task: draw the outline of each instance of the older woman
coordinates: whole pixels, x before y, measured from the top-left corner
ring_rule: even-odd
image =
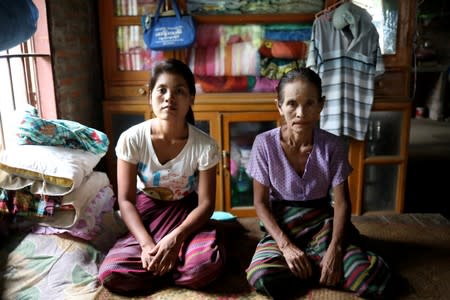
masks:
[[[277,86],[278,97],[276,101],[279,112],[284,120],[282,126],[258,135],[255,140],[247,167],[247,172],[253,179],[255,209],[262,224],[265,235],[258,245],[247,272],[247,277],[251,285],[258,291],[274,298],[285,299],[292,293],[297,293],[303,288],[309,287],[311,283],[355,292],[359,296],[376,296],[382,294],[390,278],[390,270],[382,258],[357,246],[356,242],[357,232],[350,221],[351,203],[349,197],[347,179],[352,170],[348,160],[346,148],[339,136],[334,135],[317,127],[325,99],[321,93],[321,78],[314,72],[306,67],[286,73]]]

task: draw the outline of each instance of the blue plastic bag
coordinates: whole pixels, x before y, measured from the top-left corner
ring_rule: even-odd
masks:
[[[37,8],[32,0],[0,0],[0,51],[9,49],[27,40],[36,32],[39,13]]]
[[[144,41],[149,49],[157,51],[161,51],[177,49],[190,47],[195,42],[196,32],[195,23],[193,17],[190,15],[182,15],[177,3],[175,0],[171,0],[172,7],[175,12],[175,16],[160,16],[161,11],[164,0],[159,0],[157,9],[154,16],[146,15],[142,16],[142,23],[144,28],[143,37]]]

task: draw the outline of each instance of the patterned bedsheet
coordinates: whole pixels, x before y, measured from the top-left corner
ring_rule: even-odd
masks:
[[[0,251],[0,299],[28,299],[32,300],[39,299],[94,299],[99,287],[96,276],[99,264],[103,258],[103,254],[98,250],[88,243],[71,237],[67,235],[44,235],[29,233],[27,235],[17,236],[7,242],[2,241]]]

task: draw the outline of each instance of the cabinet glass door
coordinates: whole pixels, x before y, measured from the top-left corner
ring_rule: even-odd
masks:
[[[399,166],[398,164],[388,164],[384,165],[365,165],[364,182],[364,191],[362,207],[362,213],[378,211],[396,211],[396,199],[397,195]]]
[[[195,111],[194,113],[195,119],[195,126],[206,133],[213,137],[217,142],[219,145],[219,147],[221,147],[221,143],[220,138],[221,137],[220,132],[219,125],[220,121],[220,117],[219,113],[215,112],[199,112]]]
[[[219,136],[220,138],[219,127],[219,115],[218,113],[210,112],[194,112],[195,119],[195,123],[196,127],[215,138],[219,145],[220,145],[220,141]]]
[[[107,88],[107,97],[109,97],[108,85],[123,81],[129,82],[131,80],[133,84],[140,85],[148,82],[149,71],[155,62],[163,58],[165,54],[161,51],[150,51],[145,45],[143,38],[143,28],[141,18],[144,14],[150,14],[155,10],[156,0],[99,0],[99,16],[103,54],[103,66]],[[132,95],[135,96],[143,96],[141,95]]]
[[[157,7],[157,0],[115,0],[114,8],[115,16],[139,16],[145,14],[150,14],[154,13]]]
[[[394,155],[392,156],[400,155],[400,146],[403,124],[403,111],[372,111],[366,134],[366,157],[384,155]]]
[[[116,57],[116,63],[117,71],[150,71],[156,62],[164,60],[165,56],[163,51],[153,51],[147,48],[143,39],[143,30],[141,25],[130,25],[128,26],[118,26],[116,33],[116,44],[117,48]]]
[[[149,61],[151,57],[150,52],[146,51],[143,39],[141,38],[142,34],[142,30],[141,26],[135,25],[129,26],[118,26],[116,34],[117,56],[116,64],[118,71],[138,71],[145,70],[149,69]]]
[[[364,176],[361,179],[362,186],[361,191],[361,198],[357,199],[356,210],[357,214],[375,211],[396,212],[401,213],[403,209],[404,197],[404,185],[406,173],[407,153],[407,149],[409,133],[409,129],[410,101],[392,103],[391,102],[375,103],[371,115],[369,122],[365,143],[364,157],[361,170]]]
[[[258,134],[276,127],[278,123],[279,116],[278,112],[267,112],[263,114],[255,112],[249,112],[245,113],[232,113],[223,115],[223,135],[224,139],[223,144],[223,153],[225,157],[223,169],[224,173],[225,202],[227,211],[230,211],[236,215],[244,217],[254,215],[253,200],[253,187],[252,180],[247,174],[245,169],[255,137]]]

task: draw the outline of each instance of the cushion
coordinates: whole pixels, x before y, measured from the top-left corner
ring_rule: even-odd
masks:
[[[103,258],[102,253],[91,245],[80,240],[59,235],[43,235],[30,233],[26,235],[15,235],[6,241],[2,241],[2,247],[0,247],[0,257],[5,258],[0,266],[0,271],[2,275],[2,281],[0,294],[3,299],[95,299],[98,292],[99,283],[97,277],[99,264]]]
[[[77,122],[68,120],[48,120],[40,118],[37,114],[37,110],[33,107],[26,106],[23,111],[16,111],[17,118],[21,117],[18,125],[17,125],[15,137],[17,145],[45,145],[60,146],[75,149],[81,149],[104,156],[108,149],[109,141],[105,133],[95,129],[86,126]]]
[[[221,221],[234,221],[236,220],[236,216],[228,212],[220,211],[215,211],[211,217],[212,220]]]
[[[0,151],[0,187],[9,190],[16,190],[27,186],[31,186],[31,192],[35,194],[39,193],[47,195],[65,195],[78,187],[86,176],[90,174],[101,159],[102,155],[93,153],[85,150],[67,148],[59,146],[33,145],[19,145]]]

